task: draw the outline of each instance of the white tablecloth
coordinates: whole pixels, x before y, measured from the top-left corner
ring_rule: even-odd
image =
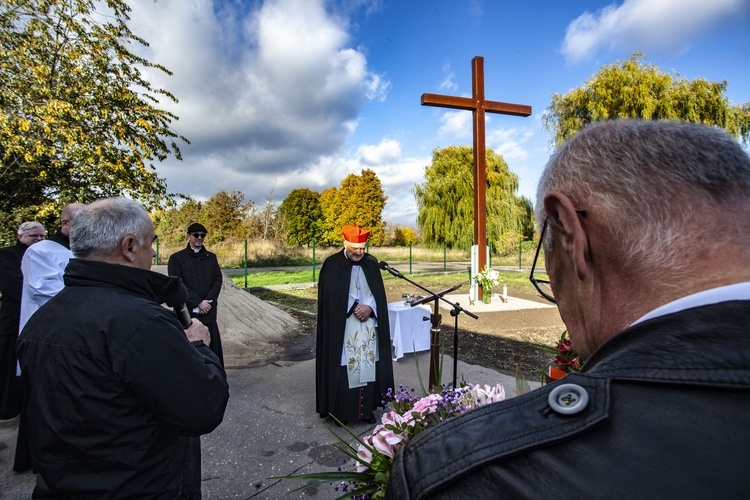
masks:
[[[430,330],[431,324],[429,320],[431,309],[425,305],[411,306],[403,301],[388,303],[389,319],[392,343],[395,351],[395,359],[399,359],[406,353],[428,350],[430,349]],[[425,317],[429,319],[423,321]]]

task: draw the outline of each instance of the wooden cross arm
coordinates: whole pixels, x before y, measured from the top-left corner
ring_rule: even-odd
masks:
[[[477,101],[472,98],[461,97],[442,95],[438,94],[424,93],[421,97],[421,104],[423,105],[443,107],[473,111],[477,109]],[[484,100],[485,112],[511,115],[518,116],[529,116],[533,113],[531,106],[494,101]]]

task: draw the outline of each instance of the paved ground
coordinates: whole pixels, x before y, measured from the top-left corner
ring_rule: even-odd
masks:
[[[288,491],[304,485],[303,481],[283,481],[267,479],[274,476],[320,471],[332,471],[342,464],[344,457],[332,446],[336,441],[331,431],[344,435],[333,423],[319,418],[314,409],[314,359],[298,362],[275,362],[262,367],[228,370],[231,395],[223,423],[212,434],[202,437],[203,465],[203,498],[208,499],[249,499],[309,498],[332,499],[339,496],[330,485],[314,486],[287,496]],[[36,478],[31,473],[19,474],[11,472],[17,421],[0,421],[0,499],[29,499]],[[415,357],[418,361],[423,380],[428,381],[429,353],[421,353],[417,356],[409,353],[394,364],[395,383],[419,390]],[[515,394],[515,379],[492,370],[459,362],[456,379],[470,382],[494,384],[503,383],[509,398]],[[446,355],[443,382],[452,380],[453,360]],[[357,423],[352,428],[360,434],[368,431],[372,426]]]

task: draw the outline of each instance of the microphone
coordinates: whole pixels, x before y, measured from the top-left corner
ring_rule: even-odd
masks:
[[[188,291],[180,279],[179,285],[165,303],[170,307],[172,307],[177,317],[184,329],[186,329],[190,327],[192,323],[191,317],[186,305],[188,298]]]
[[[359,304],[358,299],[355,299],[355,300],[348,312],[347,311],[346,317],[349,318],[353,313],[356,308]]]
[[[388,271],[391,274],[396,277],[400,278],[404,278],[404,276],[397,270],[388,265],[387,263],[388,262],[380,261],[379,265],[380,269]]]

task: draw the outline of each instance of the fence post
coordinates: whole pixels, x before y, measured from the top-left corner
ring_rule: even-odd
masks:
[[[523,241],[521,240],[519,240],[519,270],[523,269],[522,268],[522,245]]]
[[[447,244],[444,243],[443,260],[443,272],[447,272]]]
[[[156,240],[156,247],[155,264],[158,265],[160,264],[160,258],[159,253],[160,243],[158,237]]]
[[[317,241],[313,240],[312,257],[312,279],[313,283],[315,282],[316,278],[315,279],[316,261],[316,242]]]
[[[409,244],[409,274],[412,275],[412,247],[413,245],[411,241]]]
[[[247,289],[248,275],[248,241],[246,238],[244,241],[244,288]]]

